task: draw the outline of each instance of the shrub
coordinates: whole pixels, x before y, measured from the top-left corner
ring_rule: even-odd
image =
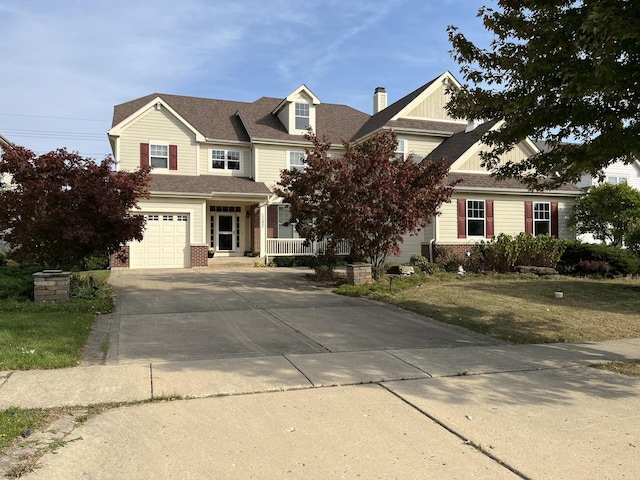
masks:
[[[108,256],[104,255],[95,255],[93,256],[85,257],[82,262],[82,268],[84,271],[103,270],[107,269],[109,266],[109,260]]]
[[[316,276],[316,281],[330,281],[334,279],[334,270],[330,266],[324,265],[319,265],[315,268]]]
[[[610,275],[631,275],[637,273],[640,267],[640,258],[631,251],[622,248],[604,244],[591,244],[575,241],[568,243],[559,263],[559,268],[563,273],[572,274],[583,274],[578,266],[582,261],[601,262],[606,262],[611,266]]]
[[[431,262],[425,257],[421,255],[417,254],[413,254],[410,258],[410,265],[412,265],[416,271],[429,274],[434,274],[440,267],[436,264]]]
[[[42,269],[40,268],[8,267],[0,269],[0,300],[10,300],[27,301],[33,299],[33,279],[32,274]]]
[[[467,259],[463,256],[455,253],[451,250],[445,247],[441,247],[435,246],[434,256],[437,264],[441,266],[445,271],[450,272],[457,272],[459,265],[466,265]]]
[[[581,260],[576,266],[575,273],[579,275],[606,277],[610,275],[613,269],[611,265],[605,261]]]
[[[7,262],[6,256],[4,253],[0,252],[0,267],[2,267],[6,266],[6,260]]]
[[[546,235],[534,235],[521,233],[515,237],[503,234],[488,242],[482,241],[473,246],[472,251],[470,268],[505,273],[515,271],[515,266],[532,266],[552,268],[556,267],[565,248],[565,241]]]
[[[274,257],[273,262],[274,263],[276,267],[293,267],[295,263],[295,257]]]

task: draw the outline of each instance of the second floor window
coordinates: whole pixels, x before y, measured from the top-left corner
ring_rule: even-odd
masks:
[[[482,200],[467,200],[467,236],[474,236],[485,237],[485,202]]]
[[[405,157],[406,152],[405,147],[405,141],[401,139],[398,139],[398,143],[397,148],[395,154],[398,159],[404,159]]]
[[[626,177],[608,176],[606,178],[606,182],[613,185],[619,185],[617,184],[627,183],[627,179]]]
[[[306,156],[304,152],[293,151],[289,153],[289,170],[298,169],[304,169],[305,165],[304,161]]]
[[[149,147],[149,161],[150,165],[156,168],[162,168],[167,169],[169,164],[169,149],[168,145],[150,144]]]
[[[238,151],[216,150],[211,150],[211,169],[236,170],[241,170],[241,153]]]
[[[303,130],[307,129],[310,125],[310,115],[309,104],[305,103],[295,103],[295,128],[299,130]]]

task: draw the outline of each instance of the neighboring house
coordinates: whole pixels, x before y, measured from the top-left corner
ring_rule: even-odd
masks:
[[[114,266],[134,268],[178,268],[208,266],[207,253],[210,249],[217,256],[242,256],[246,252],[260,252],[261,257],[313,254],[316,246],[305,247],[291,226],[287,226],[288,209],[272,191],[284,168],[304,168],[304,148],[311,145],[303,138],[308,125],[320,136],[327,136],[333,144],[330,155],[342,155],[341,140],[362,141],[381,129],[393,129],[399,138],[398,155],[413,154],[416,160],[446,156],[453,178],[462,178],[452,203],[442,205],[442,214],[416,236],[407,236],[398,261],[404,261],[413,253],[428,254],[434,244],[465,251],[478,240],[491,238],[501,232],[513,234],[523,231],[552,233],[564,237],[574,237],[566,225],[566,213],[580,191],[575,186],[544,194],[528,192],[518,181],[496,183],[479,165],[480,135],[490,128],[499,128],[499,124],[489,122],[478,126],[450,118],[443,108],[447,101],[446,88],[461,86],[449,72],[445,73],[388,106],[386,89],[378,87],[373,94],[373,116],[344,105],[322,103],[305,84],[283,98],[263,97],[251,103],[161,94],[153,94],[116,106],[112,126],[108,133],[118,169],[132,170],[142,165],[152,165],[151,198],[139,202],[140,210],[132,212],[146,215],[147,223],[144,240],[127,245],[128,259],[125,263],[113,258]],[[532,142],[524,142],[509,154],[509,159],[519,160],[538,151]]]
[[[621,183],[625,183],[634,188],[640,190],[640,161],[636,160],[634,162],[627,164],[621,161],[616,161],[603,169],[604,182],[616,185]],[[597,178],[585,174],[578,183],[577,186],[586,192],[592,187],[603,183]],[[576,239],[586,243],[601,243],[601,241],[594,238],[593,234],[579,234]]]
[[[627,164],[621,161],[617,161],[604,168],[603,172],[604,176],[604,182],[610,183],[615,185],[621,183],[625,183],[634,188],[640,190],[640,161],[636,160],[634,162]],[[591,186],[596,186],[601,183],[600,180],[589,175],[584,175],[578,183],[577,186],[587,191]]]

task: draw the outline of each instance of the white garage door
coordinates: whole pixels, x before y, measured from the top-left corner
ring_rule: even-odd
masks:
[[[145,215],[146,221],[146,227],[143,240],[139,242],[135,241],[130,243],[130,268],[182,268],[189,267],[189,251],[188,224],[189,216],[182,214],[167,214],[151,214]]]

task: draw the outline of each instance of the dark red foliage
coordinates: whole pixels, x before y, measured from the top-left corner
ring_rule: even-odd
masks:
[[[382,131],[363,142],[355,144],[343,142],[345,152],[342,157],[329,156],[330,143],[309,132],[306,138],[312,142],[312,147],[306,150],[306,165],[304,170],[288,170],[283,172],[276,191],[291,208],[291,221],[301,235],[309,240],[329,239],[335,242],[342,239],[350,241],[353,256],[370,259],[375,275],[379,275],[389,254],[400,253],[400,246],[405,234],[416,234],[420,228],[429,224],[443,202],[448,202],[453,191],[453,184],[445,184],[443,180],[448,171],[444,162],[416,161],[411,157],[404,159],[396,159],[397,138],[394,132]]]
[[[99,163],[62,148],[40,156],[20,146],[8,146],[4,151],[0,164],[0,173],[5,180],[0,192],[0,231],[4,232],[3,238],[16,248],[20,257],[42,265],[55,266],[72,265],[81,259],[92,254],[118,250],[123,243],[134,239],[141,240],[144,226],[144,217],[130,214],[130,209],[136,208],[138,199],[148,197],[149,169],[141,169],[133,172],[113,171],[114,161],[109,155]]]

